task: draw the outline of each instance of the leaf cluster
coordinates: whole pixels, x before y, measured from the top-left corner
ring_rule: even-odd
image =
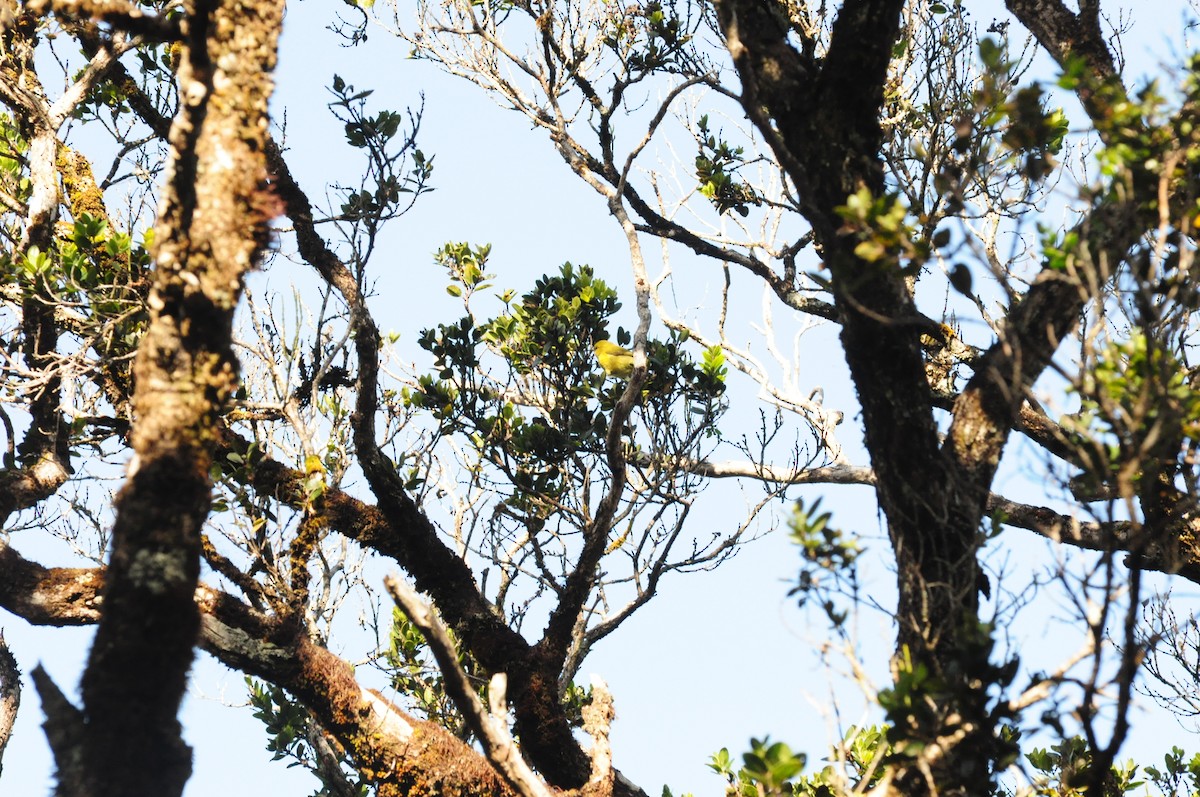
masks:
[[[745,163],[744,148],[740,146],[734,147],[710,132],[708,116],[704,114],[698,121],[698,138],[699,152],[695,159],[695,171],[700,191],[722,215],[732,210],[744,217],[748,216],[750,206],[760,206],[763,200],[752,186],[736,179],[736,173]]]
[[[1077,735],[1066,739],[1048,748],[1036,748],[1025,755],[1026,759],[1035,772],[1034,793],[1042,797],[1083,797],[1087,792],[1086,787],[1092,778],[1093,757],[1085,740]],[[1113,764],[1104,780],[1104,794],[1114,797],[1132,792],[1145,785],[1145,781],[1136,779],[1139,767],[1131,759],[1122,765]],[[1168,771],[1178,775],[1181,771],[1172,768],[1173,758],[1167,755]],[[1168,781],[1170,776],[1154,770],[1160,777],[1154,781]]]
[[[1020,731],[1011,724],[1015,716],[1003,694],[1016,677],[1019,662],[1015,657],[999,663],[992,661],[994,645],[991,625],[977,622],[973,627],[963,627],[954,649],[947,652],[944,673],[934,674],[923,662],[914,661],[906,646],[893,662],[893,686],[879,692],[878,701],[888,724],[887,739],[892,748],[889,763],[913,761],[921,757],[928,746],[939,744],[961,732],[970,738],[959,743],[956,765],[994,779],[1018,759]],[[946,706],[955,706],[949,715]]]
[[[393,608],[388,644],[383,656],[383,662],[390,677],[392,687],[414,703],[427,719],[451,730],[462,739],[469,740],[472,734],[460,712],[446,693],[442,672],[434,660],[422,633],[399,608]],[[450,630],[458,655],[458,664],[475,685],[475,690],[483,703],[487,702],[487,679],[474,660],[457,641]]]
[[[835,596],[848,592],[852,595],[857,592],[858,580],[856,562],[863,550],[856,536],[847,533],[831,525],[832,512],[821,512],[821,499],[819,498],[808,507],[802,499],[796,501],[788,523],[791,541],[800,547],[803,561],[797,584],[789,591],[789,595],[798,595],[801,607],[811,599],[818,600],[827,617],[835,627],[840,627],[848,617],[848,612],[836,609]]]
[[[728,748],[723,748],[711,757],[708,767],[726,780],[726,794],[731,797],[834,797],[841,794],[867,792],[880,781],[885,771],[881,764],[890,752],[886,729],[881,726],[851,727],[830,757],[840,765],[830,764],[809,775],[802,775],[807,763],[807,755],[792,751],[785,743],[751,738],[750,750],[743,754],[741,766],[736,766]],[[664,795],[670,795],[669,789],[664,788]]]
[[[430,411],[443,434],[464,434],[485,459],[504,468],[517,493],[553,501],[575,477],[570,463],[578,454],[600,455],[609,416],[622,389],[618,382],[605,389],[605,374],[593,357],[592,341],[607,338],[607,322],[621,307],[615,291],[587,267],[565,263],[556,274],[543,276],[519,300],[511,290],[500,293],[505,311],[482,322],[470,313],[453,322],[422,331],[418,343],[433,356],[436,375],[421,375],[417,387],[406,394],[410,405]],[[721,352],[708,350],[698,365],[681,348],[687,338],[675,336],[665,341],[651,341],[647,347],[649,371],[644,388],[644,411],[666,413],[682,397],[693,414],[712,422],[720,412],[726,369]],[[449,245],[439,253],[439,261],[451,271],[451,292],[469,302],[474,291],[490,285],[486,264],[489,248]],[[628,334],[619,330],[618,339],[628,343]]]
[[[857,240],[853,253],[861,260],[874,265],[900,267],[907,273],[916,273],[929,258],[932,250],[930,242],[922,238],[908,220],[908,210],[896,194],[891,193],[875,196],[865,186],[847,198],[846,204],[835,209],[844,222],[838,233],[853,237]]]
[[[643,5],[633,5],[614,9],[602,41],[603,45],[613,51],[622,61],[626,69],[634,78],[657,71],[682,72],[686,59],[686,46],[692,39],[686,20],[658,1],[653,0]]]
[[[313,747],[311,735],[324,733],[304,707],[279,687],[247,677],[246,681],[253,715],[262,722],[269,737],[266,748],[274,760],[291,759],[287,767],[303,767],[310,770],[323,784],[310,797],[345,797],[348,788],[359,797],[367,797],[371,790],[369,785],[358,777],[344,756],[339,756],[340,769],[336,785],[330,782],[331,775],[318,765],[318,753]]]
[[[381,223],[404,213],[420,195],[433,189],[428,185],[433,173],[434,158],[425,154],[416,144],[419,127],[420,113],[410,112],[407,120],[398,112],[386,109],[370,115],[365,108],[373,89],[358,90],[335,73],[330,90],[335,97],[329,104],[330,109],[343,124],[345,140],[351,147],[363,151],[367,159],[367,167],[361,188],[342,188],[344,199],[340,208],[343,219],[365,226],[372,236]]]

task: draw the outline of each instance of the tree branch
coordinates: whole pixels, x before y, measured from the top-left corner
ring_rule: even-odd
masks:
[[[194,599],[200,567],[200,530],[212,502],[209,471],[217,417],[237,385],[237,362],[231,347],[232,325],[245,274],[256,264],[269,238],[268,222],[278,213],[262,184],[265,173],[262,153],[283,2],[242,5],[201,2],[182,18],[186,42],[178,75],[186,101],[170,130],[171,178],[164,192],[156,230],[155,279],[147,304],[151,319],[137,351],[132,444],[135,454],[126,484],[117,500],[112,553],[105,583],[103,609],[81,686],[86,720],[80,781],[60,784],[64,792],[179,795],[191,773],[191,753],[182,739],[177,714],[194,654],[199,618]]]
[[[505,624],[496,609],[480,594],[472,573],[466,563],[441,541],[434,526],[409,496],[395,468],[376,441],[375,418],[378,406],[379,333],[354,277],[316,233],[310,201],[293,178],[276,144],[267,144],[267,155],[275,186],[295,226],[300,255],[344,298],[350,310],[359,369],[356,406],[351,420],[357,456],[386,523],[359,527],[412,576],[418,589],[430,595],[475,658],[490,673],[511,672],[518,730],[535,765],[552,783],[581,783],[587,776],[587,760],[567,725],[554,679],[534,676],[540,668],[532,664],[529,644]],[[350,505],[326,498],[326,508],[331,514]]]
[[[1004,524],[1032,531],[1055,542],[1082,549],[1100,551],[1121,551],[1129,554],[1125,561],[1127,567],[1176,575],[1200,585],[1200,551],[1192,547],[1179,551],[1160,542],[1195,533],[1194,527],[1178,530],[1152,530],[1131,521],[1082,521],[1075,517],[1045,507],[1023,504],[992,494],[987,500],[987,511],[1000,519]]]
[[[0,772],[2,772],[3,756],[11,735],[20,704],[21,693],[20,672],[17,662],[5,640],[2,632],[0,632]]]
[[[1065,65],[1070,56],[1078,56],[1085,59],[1089,71],[1101,79],[1113,77],[1117,72],[1100,27],[1099,3],[1081,4],[1081,12],[1076,16],[1059,0],[1006,0],[1005,6],[1035,38],[1060,66]]]
[[[349,753],[367,780],[377,785],[380,797],[457,794],[501,797],[511,792],[480,756],[442,727],[413,718],[356,682],[352,666],[310,640],[296,618],[270,618],[223,592],[199,583],[194,598],[202,618],[199,646],[230,668],[262,678],[294,694]],[[0,549],[0,606],[35,625],[62,626],[93,624],[100,620],[99,595],[106,576],[103,568],[48,568],[26,559],[6,545]],[[32,672],[47,714],[47,729],[62,775],[70,770],[78,753],[83,725],[82,717],[39,667]]]
[[[442,672],[446,691],[464,717],[471,731],[480,742],[489,761],[513,791],[525,797],[549,797],[551,792],[528,767],[509,731],[505,695],[507,679],[503,673],[492,674],[489,692],[490,712],[483,705],[459,663],[457,648],[434,610],[422,601],[413,589],[393,575],[385,579],[386,587],[396,604],[424,636]]]
[[[36,625],[74,626],[95,624],[100,618],[100,593],[103,587],[103,571],[93,568],[60,568],[48,569],[26,559],[6,542],[0,542],[0,606]]]

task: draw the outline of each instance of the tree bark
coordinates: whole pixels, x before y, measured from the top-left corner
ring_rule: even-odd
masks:
[[[717,0],[718,16],[744,87],[743,104],[797,187],[802,212],[809,223],[832,279],[844,352],[860,401],[867,447],[875,473],[878,501],[884,513],[897,564],[897,669],[921,669],[933,677],[926,687],[936,707],[932,717],[888,717],[900,732],[930,744],[940,740],[948,724],[982,722],[984,698],[963,683],[962,658],[978,639],[976,536],[988,491],[963,480],[940,444],[920,346],[921,322],[898,260],[865,261],[855,251],[860,239],[847,231],[837,210],[864,187],[873,199],[885,195],[880,116],[891,51],[900,29],[901,0],[850,0],[841,7],[825,59],[810,58],[790,45],[783,5],[767,0]],[[901,789],[917,795],[934,787],[942,794],[968,793],[989,781],[988,756],[982,753],[951,765],[937,764],[931,784],[914,765],[896,779]],[[991,734],[989,728],[971,724],[969,733],[977,742]]]
[[[380,797],[416,795],[477,795],[481,797],[505,797],[511,793],[483,756],[439,725],[412,717],[378,694],[358,685],[351,665],[311,640],[297,618],[269,618],[231,596],[200,583],[193,595],[200,621],[198,645],[227,666],[284,688],[309,708],[321,725],[348,754],[365,779],[374,784]],[[25,558],[5,544],[0,547],[0,607],[36,625],[63,626],[94,624],[101,620],[100,595],[106,574],[102,568],[48,568]],[[83,729],[77,712],[42,671],[33,673],[48,713],[47,732],[61,768],[79,751],[78,733]]]
[[[82,766],[59,784],[60,793],[78,795],[180,794],[191,772],[191,751],[182,740],[177,716],[201,623],[194,599],[199,571],[201,529],[211,503],[210,465],[220,414],[236,386],[239,372],[232,348],[232,323],[246,273],[256,265],[269,236],[268,222],[279,212],[264,180],[267,109],[284,3],[200,2],[187,6],[183,24],[186,53],[178,73],[183,104],[170,132],[170,170],[156,232],[155,275],[149,299],[150,321],[135,362],[133,449],[129,478],[117,498],[112,552],[105,582],[100,623],[82,682]]]
[[[2,632],[0,632],[0,771],[2,771],[3,755],[9,741],[20,704],[21,693],[20,672],[17,662],[6,642]]]

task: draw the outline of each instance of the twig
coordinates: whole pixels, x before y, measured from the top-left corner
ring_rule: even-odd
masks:
[[[489,761],[512,789],[524,797],[550,797],[551,791],[535,775],[523,758],[508,729],[506,695],[507,676],[501,672],[493,675],[489,687],[490,712],[483,705],[458,662],[456,647],[447,630],[431,606],[425,603],[412,588],[394,576],[385,578],[385,586],[397,605],[424,636],[443,674],[446,692],[463,715],[468,726],[479,740]]]
[[[1054,686],[1062,682],[1067,673],[1077,664],[1093,654],[1095,650],[1094,639],[1089,635],[1083,647],[1064,662],[1053,675],[1040,680],[1009,702],[1009,710],[1013,712],[1019,712],[1038,702],[1047,698]]]

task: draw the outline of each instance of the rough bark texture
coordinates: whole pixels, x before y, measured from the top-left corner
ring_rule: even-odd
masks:
[[[244,276],[265,240],[265,222],[279,211],[292,218],[301,255],[348,305],[359,366],[353,443],[377,504],[329,489],[312,520],[399,564],[434,601],[464,647],[487,672],[509,674],[516,727],[525,755],[554,786],[576,788],[588,781],[589,764],[558,699],[568,639],[605,541],[595,537],[542,641],[533,646],[513,630],[479,590],[473,573],[411,497],[377,441],[379,336],[355,274],[318,235],[311,206],[265,129],[265,111],[282,4],[195,0],[187,8],[182,112],[172,128],[118,61],[108,67],[136,114],[173,148],[172,172],[159,219],[156,279],[147,301],[152,317],[137,360],[134,411],[126,412],[130,372],[107,373],[106,394],[123,417],[134,417],[135,464],[120,498],[110,569],[45,569],[0,543],[0,605],[32,622],[60,625],[100,623],[79,713],[43,674],[35,676],[48,708],[47,728],[69,793],[178,794],[190,768],[175,716],[196,641],[223,662],[287,689],[304,703],[381,794],[504,794],[505,788],[481,757],[436,726],[418,721],[358,685],[349,666],[308,637],[298,616],[277,600],[275,617],[196,583],[214,447],[252,458],[249,445],[220,424],[222,407],[237,381],[229,326]],[[945,750],[926,775],[901,760],[893,786],[907,794],[980,792],[991,778],[993,722],[985,713],[987,695],[963,671],[978,648],[976,536],[985,510],[1002,510],[1012,522],[1085,548],[1135,550],[1138,564],[1200,580],[1200,549],[1182,564],[1177,550],[1136,543],[1129,527],[1074,524],[1045,508],[1015,506],[988,492],[1011,431],[1020,428],[1055,454],[1056,431],[1029,413],[1024,397],[1092,297],[1078,282],[1048,271],[1014,304],[993,348],[970,361],[975,374],[957,398],[931,395],[919,336],[933,323],[919,314],[896,258],[867,263],[837,209],[862,188],[878,198],[885,190],[880,109],[903,0],[848,0],[841,4],[825,56],[788,21],[788,3],[777,0],[715,0],[718,18],[743,84],[743,104],[792,180],[832,284],[834,305],[796,297],[791,280],[662,220],[611,168],[606,173],[650,228],[703,254],[739,264],[766,280],[784,301],[839,323],[850,373],[857,387],[873,473],[859,478],[875,484],[896,556],[899,589],[897,651],[941,679],[930,726],[910,730]],[[32,69],[38,7],[85,9],[107,24],[171,38],[172,26],[101,3],[27,3],[0,0],[5,59],[0,68],[0,100],[18,111],[30,149],[31,194],[20,249],[49,248],[63,188],[72,216],[103,214],[103,200],[86,161],[57,144],[56,133],[66,116],[52,113]],[[21,299],[24,361],[51,374],[31,401],[32,427],[0,475],[0,518],[37,503],[60,487],[70,469],[53,360],[61,329],[43,285]],[[1113,95],[1096,89],[1115,75],[1094,0],[1072,12],[1057,0],[1008,0],[1007,6],[1060,64],[1079,57],[1094,79],[1081,83],[1080,99],[1097,120]],[[1149,203],[1132,200],[1098,207],[1076,230],[1095,256],[1117,264],[1154,219]],[[305,474],[261,457],[244,475],[256,492],[309,511]],[[90,57],[102,58],[112,43],[95,21],[60,19]],[[222,564],[210,545],[212,565],[254,599],[254,577]],[[933,407],[951,410],[949,434],[940,442]],[[950,726],[966,729],[952,740],[943,732]]]
[[[880,503],[886,513],[900,572],[900,644],[909,646],[919,659],[939,655],[940,640],[961,624],[960,606],[970,613],[975,577],[971,547],[980,505],[974,514],[951,498],[951,476],[940,452],[919,342],[920,331],[913,302],[898,267],[864,262],[853,253],[858,240],[839,233],[840,221],[836,209],[861,187],[878,196],[883,191],[882,136],[879,120],[883,85],[902,2],[846,2],[834,26],[828,56],[823,62],[807,61],[786,42],[781,8],[756,0],[726,0],[718,4],[729,47],[747,89],[744,102],[761,127],[774,119],[778,130],[774,146],[801,191],[801,201],[832,276],[846,357],[861,401],[868,449],[875,469]]]
[[[55,299],[45,280],[39,277],[32,289],[25,292],[21,300],[21,353],[27,366],[48,376],[33,390],[29,404],[30,426],[17,449],[19,463],[7,452],[0,480],[0,522],[7,518],[10,513],[32,505],[55,492],[65,482],[69,472],[69,456],[63,418],[60,411],[61,377],[54,367],[59,330],[54,315]],[[8,1],[0,9],[10,23],[0,30],[0,102],[12,109],[22,136],[29,142],[28,154],[30,190],[23,221],[21,240],[14,246],[14,255],[29,256],[33,251],[48,252],[59,212],[59,186],[55,163],[58,129],[65,120],[51,108],[37,76],[34,60],[38,20],[36,16],[18,13]]]
[[[34,624],[43,624],[59,626],[95,624],[99,618],[99,596],[103,586],[102,574],[94,568],[46,568],[25,559],[6,543],[0,545],[0,606]]]
[[[908,286],[895,261],[867,262],[855,255],[856,237],[842,228],[837,208],[863,187],[876,197],[884,193],[880,119],[887,67],[900,22],[900,0],[853,0],[844,4],[835,23],[826,59],[808,59],[787,42],[784,9],[770,0],[718,0],[719,18],[745,90],[743,104],[771,144],[799,190],[802,208],[831,273],[845,355],[860,399],[867,448],[875,471],[878,501],[885,515],[898,566],[897,659],[923,665],[943,683],[932,726],[903,729],[932,743],[943,737],[941,727],[962,724],[967,734],[959,749],[977,747],[978,753],[935,762],[932,784],[914,767],[896,779],[901,790],[919,793],[931,787],[944,794],[966,794],[990,781],[989,738],[984,698],[965,681],[964,666],[978,652],[978,618],[976,540],[992,476],[1031,379],[1038,375],[1074,317],[1068,312],[1039,327],[1019,321],[1013,335],[986,355],[975,380],[956,404],[953,432],[945,448],[940,445],[920,349],[918,315]],[[1065,291],[1047,287],[1027,311],[1031,315]]]
[[[454,795],[509,794],[507,787],[482,756],[438,725],[411,717],[375,692],[364,690],[355,679],[351,665],[309,640],[302,624],[293,620],[272,621],[261,618],[215,593],[200,594],[206,612],[203,646],[225,663],[286,688],[312,710],[322,725],[347,751],[360,775],[375,786],[380,797]]]
[[[335,491],[325,497],[321,520],[338,532],[397,562],[435,601],[442,615],[454,628],[462,645],[490,673],[504,672],[510,675],[510,695],[524,751],[549,781],[561,786],[582,786],[590,776],[589,761],[572,732],[559,698],[558,677],[563,665],[561,651],[552,656],[536,649],[513,631],[479,591],[470,568],[442,541],[436,528],[407,495],[393,467],[374,440],[374,415],[377,410],[378,335],[353,274],[330,250],[315,229],[310,202],[292,177],[278,147],[268,140],[266,147],[269,180],[294,226],[301,254],[352,309],[360,368],[358,384],[359,407],[355,417],[355,439],[364,470],[379,503],[373,506]],[[251,476],[255,489],[301,507],[305,500],[294,471],[276,462],[262,461]],[[130,106],[159,136],[165,132],[166,122],[118,62],[113,64],[112,77],[126,92]],[[102,51],[102,40],[94,24],[75,20],[67,25],[89,55]],[[244,456],[250,455],[243,442],[228,434],[223,443]],[[243,583],[237,572],[222,570],[235,583]],[[629,788],[626,782],[618,781],[617,793]]]
[[[939,443],[933,413],[934,402],[923,375],[913,299],[894,261],[882,266],[856,257],[856,238],[840,222],[836,209],[863,187],[876,197],[884,192],[879,120],[889,54],[898,30],[901,3],[895,0],[850,0],[841,7],[824,60],[807,55],[815,50],[802,41],[799,51],[789,44],[784,5],[770,0],[717,0],[719,20],[744,87],[743,105],[771,145],[799,191],[801,206],[831,273],[845,354],[860,400],[867,447],[874,467],[879,505],[886,516],[899,576],[897,661],[910,657],[943,681],[939,722],[964,728],[965,736],[933,762],[932,783],[914,769],[895,780],[901,791],[967,794],[989,782],[993,734],[983,698],[964,672],[979,663],[976,536],[990,499],[990,487],[1012,429],[1031,427],[1021,411],[1030,387],[1049,363],[1060,342],[1076,328],[1080,313],[1096,288],[1047,269],[1014,306],[995,344],[972,365],[974,375],[952,406],[952,424],[944,443]],[[1009,0],[1007,6],[1060,64],[1079,58],[1089,74],[1078,89],[1080,101],[1098,123],[1120,89],[1099,23],[1098,3],[1083,3],[1077,15],[1055,0]],[[1155,227],[1153,202],[1103,201],[1075,230],[1097,263],[1120,264],[1143,231]],[[1153,196],[1154,176],[1134,172],[1133,196]],[[1030,528],[1051,528],[1053,520],[1027,511],[1023,523]],[[1169,556],[1151,550],[1153,566],[1162,568]],[[926,741],[946,741],[935,726]]]
[[[413,718],[381,696],[357,685],[351,665],[309,639],[296,618],[269,618],[229,595],[200,584],[195,592],[195,604],[201,617],[198,644],[227,666],[265,679],[284,688],[301,700],[382,795],[473,795],[502,797],[510,792],[484,758],[441,726]],[[0,548],[0,607],[36,625],[62,626],[98,623],[101,615],[97,607],[105,573],[101,568],[46,568],[21,556],[10,547]],[[34,674],[48,713],[47,729],[61,767],[78,753],[81,724],[78,713],[44,674]]]
[[[62,793],[93,795],[180,794],[191,770],[190,751],[182,741],[177,716],[199,631],[199,617],[194,600],[200,561],[200,529],[210,507],[209,470],[218,417],[237,382],[237,365],[231,346],[232,321],[245,274],[256,264],[275,211],[265,184],[264,148],[267,131],[267,110],[283,3],[199,2],[187,8],[184,25],[187,51],[179,72],[183,104],[169,137],[172,153],[168,183],[159,212],[155,277],[149,300],[151,319],[135,362],[135,423],[132,436],[135,458],[119,498],[99,627],[82,682],[84,735],[79,781],[60,783]]]
[[[3,755],[9,741],[20,703],[21,694],[20,671],[16,660],[5,641],[2,633],[0,633],[0,771],[2,771]]]

